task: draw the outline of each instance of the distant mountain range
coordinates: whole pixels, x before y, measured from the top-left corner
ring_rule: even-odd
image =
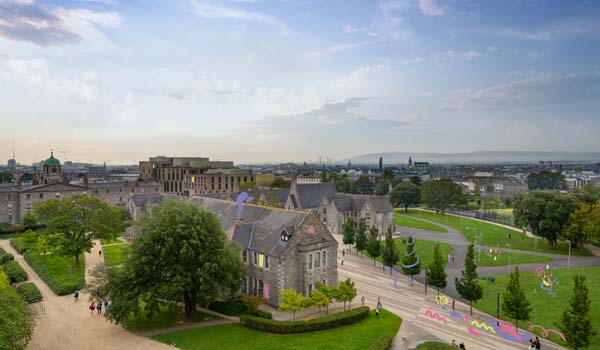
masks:
[[[391,152],[375,153],[357,156],[350,159],[353,164],[378,164],[379,157],[383,157],[383,163],[388,165],[395,164],[407,164],[410,156],[415,161],[428,162],[434,164],[479,164],[502,163],[539,163],[539,161],[552,161],[559,164],[561,161],[576,162],[600,162],[600,152],[575,152],[553,151],[477,151],[466,153],[429,153],[407,152]],[[338,163],[345,163],[341,161]]]

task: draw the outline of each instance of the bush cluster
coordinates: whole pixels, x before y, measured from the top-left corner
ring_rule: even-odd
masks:
[[[73,293],[75,290],[80,289],[84,286],[85,282],[83,278],[76,277],[66,271],[55,271],[58,267],[53,267],[48,263],[44,259],[35,249],[25,251],[24,258],[38,275],[57,296],[65,295]]]
[[[3,269],[6,274],[9,278],[11,284],[12,283],[21,282],[27,280],[28,276],[24,269],[20,266],[18,262],[14,261],[9,261],[3,264]]]
[[[10,240],[10,243],[13,247],[19,254],[23,254],[29,247],[25,241],[22,237],[18,237],[20,238],[14,238]]]
[[[14,256],[12,254],[8,253],[1,248],[0,249],[0,265],[1,265],[9,261],[10,261],[14,260]]]
[[[27,303],[33,303],[41,300],[42,296],[39,290],[35,284],[30,282],[27,282],[22,284],[18,286],[16,290]]]
[[[369,346],[368,350],[388,350],[390,349],[392,344],[393,338],[391,335],[384,335],[380,337],[370,346]]]
[[[243,301],[239,300],[231,300],[229,301],[217,301],[211,302],[208,306],[209,309],[219,313],[231,316],[250,315],[262,318],[268,319],[272,319],[272,314],[269,312],[258,309],[259,310],[249,310],[247,306]]]
[[[369,317],[370,312],[368,307],[358,307],[358,308],[340,313],[309,320],[295,321],[279,321],[247,315],[240,316],[240,323],[244,326],[266,332],[282,334],[301,333],[329,329],[351,324],[358,322]]]

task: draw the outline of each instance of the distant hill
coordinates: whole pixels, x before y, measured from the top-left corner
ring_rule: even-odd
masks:
[[[466,153],[429,153],[407,152],[387,152],[362,155],[351,158],[352,164],[378,164],[379,157],[383,157],[384,164],[407,164],[410,156],[414,161],[419,161],[428,162],[434,164],[478,164],[501,163],[539,163],[540,160],[557,162],[561,161],[582,162],[600,162],[600,152],[574,152],[552,151],[477,151]]]

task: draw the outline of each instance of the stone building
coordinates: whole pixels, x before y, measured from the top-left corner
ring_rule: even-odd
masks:
[[[360,220],[365,219],[367,231],[374,225],[380,234],[385,234],[390,227],[393,233],[395,229],[394,222],[394,215],[393,208],[387,196],[375,196],[344,194],[339,193],[335,194],[329,194],[321,198],[319,209],[319,216],[322,223],[333,233],[343,233],[347,218],[352,217],[357,227]]]
[[[281,290],[293,288],[306,296],[315,288],[316,281],[331,285],[337,285],[338,278],[337,267],[337,242],[326,227],[312,211],[296,211],[245,204],[239,220],[237,217],[238,207],[235,202],[203,197],[184,198],[171,195],[164,195],[161,200],[187,200],[217,215],[224,231],[230,239],[238,243],[242,248],[242,258],[247,267],[247,274],[241,290],[247,293],[263,296],[268,304],[275,307],[279,305]],[[150,199],[137,201],[139,196],[133,196],[132,201],[148,206]],[[142,212],[138,207],[134,213]]]
[[[15,224],[20,223],[22,216],[33,209],[35,203],[54,198],[65,198],[77,195],[87,195],[99,198],[108,204],[125,207],[131,194],[149,193],[157,193],[160,189],[160,184],[153,182],[125,181],[90,183],[85,182],[75,184],[69,182],[67,177],[62,176],[60,161],[52,156],[43,162],[43,172],[35,175],[34,184],[29,185],[13,184],[0,186],[0,222]]]
[[[292,182],[287,199],[284,206],[286,209],[293,210],[303,210],[314,209],[318,213],[320,202],[323,197],[327,195],[336,193],[336,189],[335,184],[331,183],[305,184],[299,184],[295,182]]]
[[[251,170],[247,169],[238,169],[233,167],[233,162],[229,161],[210,161],[209,158],[197,157],[170,157],[159,156],[152,157],[147,161],[139,161],[140,176],[145,180],[156,180],[162,184],[162,191],[175,194],[188,196],[200,194],[227,193],[239,191],[242,184],[255,181]]]

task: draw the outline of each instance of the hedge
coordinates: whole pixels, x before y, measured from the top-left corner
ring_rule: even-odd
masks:
[[[2,266],[0,264],[0,289],[3,289],[10,288],[10,282],[8,277],[4,271],[3,270]]]
[[[272,319],[272,314],[269,312],[261,310],[251,311],[248,310],[246,305],[243,301],[239,300],[232,300],[228,301],[217,301],[211,302],[208,306],[209,309],[214,311],[220,313],[231,316],[250,315],[262,318],[268,319]]]
[[[34,283],[29,282],[21,284],[17,287],[17,291],[26,302],[31,303],[37,302],[41,300],[42,299],[42,295],[37,287]]]
[[[21,282],[27,280],[28,276],[24,269],[20,266],[18,262],[14,261],[9,261],[3,265],[3,269],[6,274],[9,278],[11,284],[12,283]]]
[[[80,289],[85,285],[84,274],[84,259],[80,259],[80,266],[70,266],[72,257],[52,256],[47,256],[45,260],[35,249],[25,251],[24,258],[38,275],[48,286],[55,294],[61,296],[73,293],[75,290]]]
[[[255,316],[245,315],[240,316],[240,324],[247,327],[266,332],[283,334],[298,333],[317,331],[334,328],[355,323],[369,317],[370,312],[368,307],[358,307],[358,308],[344,312],[309,320],[295,321],[279,321],[261,318]]]
[[[369,346],[368,350],[389,350],[391,347],[393,341],[393,337],[389,335],[384,335],[379,338],[370,346]]]
[[[1,248],[0,249],[0,265],[1,265],[9,261],[10,261],[14,260],[14,256],[12,254],[8,253]]]
[[[23,254],[29,247],[28,246],[23,238],[19,237],[20,238],[14,238],[10,240],[10,243],[13,247],[19,254]]]

